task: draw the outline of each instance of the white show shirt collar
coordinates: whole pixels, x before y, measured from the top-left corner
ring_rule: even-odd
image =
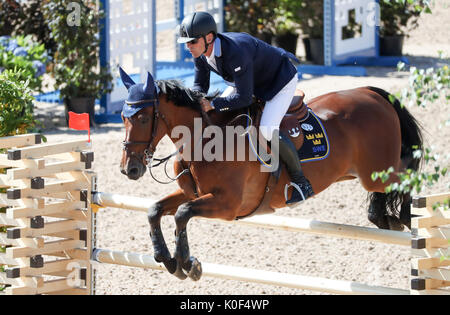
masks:
[[[222,53],[221,48],[221,42],[219,38],[217,36],[213,44],[213,51],[209,57],[207,56],[205,56],[208,63],[217,71],[217,67],[215,57],[221,57]]]

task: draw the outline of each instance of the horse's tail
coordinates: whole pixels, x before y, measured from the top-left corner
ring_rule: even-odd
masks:
[[[409,112],[406,108],[402,106],[399,100],[384,90],[374,87],[367,87],[371,90],[377,93],[392,104],[398,116],[400,121],[402,145],[401,152],[401,158],[404,163],[405,167],[417,171],[421,164],[423,158],[414,158],[413,153],[415,150],[419,150],[423,151],[423,138],[420,124]]]
[[[423,138],[420,124],[409,112],[406,108],[401,105],[400,101],[389,93],[382,89],[374,87],[368,87],[368,89],[375,92],[392,104],[400,120],[401,136],[402,141],[401,146],[401,159],[405,169],[419,170],[423,157],[423,153],[419,159],[414,156],[414,151],[419,150],[423,151]],[[389,193],[370,193],[369,197],[371,204],[371,208],[369,208],[369,218],[371,210],[380,213],[382,207],[385,215],[398,217],[402,223],[409,225],[410,216],[409,205],[411,201],[410,195],[393,191]],[[390,229],[395,228],[390,220]],[[399,207],[400,203],[402,206],[400,211]]]

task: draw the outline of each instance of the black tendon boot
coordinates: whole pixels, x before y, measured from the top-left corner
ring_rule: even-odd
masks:
[[[314,194],[312,187],[309,181],[305,177],[303,173],[297,151],[294,145],[288,136],[279,131],[275,131],[274,137],[279,132],[279,155],[281,160],[285,163],[289,177],[290,175],[291,183],[286,185],[285,189],[285,193],[286,203],[288,205],[302,201],[306,200],[306,199]],[[288,200],[288,189],[291,185],[294,189],[292,194],[291,199]]]

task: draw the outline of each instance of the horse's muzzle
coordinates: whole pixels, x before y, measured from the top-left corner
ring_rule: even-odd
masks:
[[[136,180],[143,176],[144,175],[146,170],[146,166],[142,163],[136,159],[129,159],[127,164],[125,168],[121,166],[121,173],[127,176],[129,179]]]

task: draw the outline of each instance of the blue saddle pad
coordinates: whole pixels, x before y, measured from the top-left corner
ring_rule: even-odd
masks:
[[[299,122],[303,132],[304,136],[304,143],[298,151],[298,155],[301,162],[302,163],[320,160],[324,159],[328,157],[330,151],[330,147],[328,137],[325,129],[319,117],[316,116],[310,108],[308,108],[308,113],[307,117]]]

